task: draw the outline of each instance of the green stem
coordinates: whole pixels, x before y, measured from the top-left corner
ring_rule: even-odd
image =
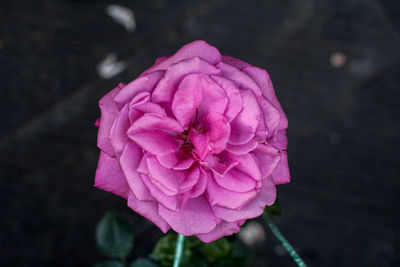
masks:
[[[290,243],[286,240],[272,220],[272,219],[267,212],[263,212],[263,217],[267,223],[272,232],[275,236],[282,244],[285,248],[286,250],[297,264],[300,267],[307,267],[307,266],[297,253]]]
[[[175,254],[174,260],[173,267],[179,267],[181,262],[183,249],[185,236],[178,234],[178,238],[176,243]]]

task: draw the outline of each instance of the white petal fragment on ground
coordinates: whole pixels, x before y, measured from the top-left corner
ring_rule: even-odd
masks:
[[[117,62],[117,56],[113,53],[109,53],[97,66],[97,71],[99,76],[104,79],[108,79],[113,77],[124,71],[126,67],[126,63],[121,61],[122,62]]]
[[[112,4],[113,5],[108,5],[106,9],[107,14],[112,17],[115,21],[123,25],[128,32],[133,32],[136,28],[136,23],[134,14],[132,10],[126,7],[121,6]]]

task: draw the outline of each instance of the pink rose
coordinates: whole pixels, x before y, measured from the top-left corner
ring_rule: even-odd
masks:
[[[203,41],[196,41],[183,47],[174,56],[158,58],[153,66],[127,85],[121,83],[100,100],[101,117],[99,123],[98,146],[101,150],[94,186],[127,199],[129,207],[154,223],[165,233],[171,228],[177,232],[186,236],[195,235],[205,242],[211,242],[221,237],[238,232],[245,220],[261,215],[265,206],[273,204],[276,197],[276,185],[290,182],[286,151],[287,143],[285,131],[289,123],[277,99],[268,73],[241,60],[221,55],[217,49]]]

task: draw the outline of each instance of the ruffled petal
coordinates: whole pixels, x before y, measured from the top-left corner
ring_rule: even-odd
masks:
[[[214,179],[217,183],[217,184],[225,189],[235,192],[247,192],[255,189],[256,185],[256,181],[253,179],[248,175],[242,172],[235,168],[233,168],[223,176],[215,175],[214,174]]]
[[[230,80],[220,76],[212,75],[212,79],[222,88],[223,88],[227,96],[228,100],[228,104],[224,113],[224,115],[229,122],[233,120],[241,110],[242,108],[243,103],[242,98],[240,94],[240,92],[235,83],[234,83]]]
[[[276,96],[269,74],[263,69],[251,66],[252,67],[247,67],[243,69],[243,73],[244,72],[250,76],[258,85],[261,88],[263,96],[271,102],[279,111],[281,115],[281,119],[279,123],[279,130],[287,129],[288,125],[288,121],[286,116]]]
[[[169,57],[157,65],[150,68],[149,71],[163,70],[167,69],[170,65],[180,61],[194,57],[199,57],[204,60],[213,65],[214,65],[222,61],[221,55],[217,49],[204,41],[200,40],[188,44],[184,46],[173,55]]]
[[[249,63],[245,62],[242,60],[226,55],[222,55],[222,62],[232,66],[240,70],[246,67],[252,66]]]
[[[155,155],[164,155],[176,151],[179,147],[179,143],[177,137],[177,132],[181,132],[183,130],[180,126],[178,122],[173,119],[166,117],[162,117],[158,115],[154,114],[145,114],[134,122],[129,129],[127,133],[128,137],[134,141],[147,151]]]
[[[212,177],[208,182],[206,191],[208,200],[212,206],[216,205],[232,209],[238,209],[243,206],[253,198],[256,196],[257,192],[254,190],[247,192],[241,193],[235,192],[225,189],[217,184]]]
[[[125,86],[114,98],[116,105],[120,108],[131,101],[136,95],[142,92],[146,92],[150,93],[154,88],[158,82],[164,75],[164,71],[156,71],[158,72],[153,72],[146,75],[140,77],[134,80]]]
[[[207,114],[202,120],[200,124],[205,130],[206,133],[209,138],[209,150],[214,154],[218,154],[222,152],[225,148],[228,140],[230,136],[230,126],[228,122],[222,114],[217,112],[212,111]]]
[[[133,210],[144,217],[152,222],[158,227],[165,233],[170,229],[169,225],[168,224],[158,213],[158,203],[146,201],[141,201],[136,198],[133,194],[130,194],[128,198],[128,206]]]
[[[147,187],[150,191],[151,195],[161,204],[167,208],[171,210],[175,210],[180,206],[179,197],[177,196],[169,196],[167,195],[163,192],[151,182],[148,176],[142,173],[141,177],[143,181]]]
[[[259,122],[261,118],[261,111],[256,98],[252,92],[248,90],[242,90],[241,93],[243,101],[243,108],[239,114],[235,118],[231,123],[231,133],[230,138],[228,142],[234,145],[241,145],[246,143],[250,141],[255,135],[257,128]]]
[[[188,236],[206,233],[208,233],[213,230],[220,221],[217,217],[215,217],[207,201],[202,197],[198,197],[189,199],[186,203],[180,210],[172,211],[168,209],[161,205],[159,207],[159,213],[164,220],[169,224],[174,231],[183,235]]]
[[[142,180],[141,176],[137,171],[140,162],[143,155],[142,150],[138,145],[131,141],[129,141],[126,145],[122,153],[120,158],[120,162],[121,168],[125,176],[131,190],[137,199],[142,200],[149,201],[153,201],[154,199],[150,194],[149,190]]]
[[[251,177],[253,179],[257,181],[261,181],[262,177],[259,163],[255,157],[254,155],[250,154],[237,155],[231,154],[224,152],[229,155],[225,156],[228,157],[232,158],[232,161],[235,161],[239,163],[235,168],[236,169]]]
[[[94,186],[98,188],[125,198],[127,198],[130,190],[129,186],[118,162],[115,158],[111,157],[107,154],[101,150],[100,154],[97,168],[95,176],[95,184]]]
[[[129,108],[126,104],[119,113],[112,126],[110,130],[110,141],[113,147],[116,156],[119,157],[123,150],[128,140],[127,133],[127,131],[130,126],[130,121],[128,116],[129,112]]]
[[[245,220],[253,218],[260,216],[263,212],[266,205],[271,205],[275,202],[276,196],[276,188],[273,182],[268,179],[263,179],[263,185],[261,190],[254,199],[240,209],[230,209],[218,206],[213,206],[212,208],[215,215],[220,218],[228,222],[235,222],[239,220]]]
[[[171,193],[165,192],[168,195],[175,195],[179,193],[179,188],[182,183],[185,179],[185,172],[181,171],[177,171],[163,167],[154,156],[147,159],[147,163],[151,180],[153,180],[158,183],[154,183],[161,191],[165,191],[163,189],[165,188]],[[161,185],[161,188],[156,185]]]
[[[248,142],[244,144],[240,145],[236,145],[228,144],[227,145],[225,150],[233,154],[237,155],[241,155],[246,154],[252,151],[258,146],[259,142],[258,140],[254,139],[253,139]]]
[[[281,151],[280,154],[281,154],[281,158],[277,166],[272,174],[273,180],[276,185],[288,183],[290,182],[290,174],[288,164],[287,154],[286,151]]]
[[[193,198],[197,197],[201,195],[205,192],[207,186],[208,180],[209,178],[210,180],[210,175],[208,171],[201,169],[203,168],[198,168],[200,169],[200,174],[199,178],[197,182],[190,191],[186,192],[185,193],[186,197],[189,198]]]
[[[269,101],[264,99],[265,98],[260,97],[259,99],[259,103],[263,111],[263,115],[265,123],[268,129],[268,135],[269,137],[274,135],[277,133],[279,124],[281,119],[281,114],[278,109],[273,106]]]
[[[262,144],[260,144],[254,152],[254,154],[258,161],[261,170],[261,174],[263,178],[265,178],[271,175],[272,173],[276,168],[281,158],[281,154],[280,154],[279,150],[273,147]]]
[[[119,111],[113,100],[115,96],[125,85],[121,83],[118,86],[108,93],[102,98],[101,98],[99,102],[99,106],[101,111],[101,115],[97,140],[97,144],[99,148],[110,156],[115,156],[115,154],[109,138],[109,133],[113,123]]]
[[[245,221],[237,222],[229,222],[221,221],[210,233],[200,234],[196,236],[202,241],[206,243],[209,243],[214,241],[222,237],[231,235],[240,231],[240,227],[244,222]]]
[[[158,102],[170,102],[172,99],[178,85],[182,80],[182,79],[188,75],[196,73],[211,74],[219,74],[220,70],[214,66],[205,61],[198,57],[193,57],[171,65],[168,68],[163,79],[161,79],[159,83],[154,90],[152,96],[152,101]]]
[[[205,159],[201,164],[208,168],[218,175],[220,176],[224,176],[227,172],[239,164],[238,162],[233,160],[231,157],[225,157],[226,153],[222,153],[218,155],[208,155]]]
[[[261,96],[262,92],[256,82],[245,73],[230,65],[223,63],[219,63],[216,67],[220,69],[222,72],[222,76],[231,80],[236,84],[242,89],[247,89],[253,91],[253,93],[257,96]]]
[[[185,77],[180,84],[173,98],[172,105],[172,110],[175,117],[181,124],[184,128],[186,127],[195,120],[200,120],[210,112],[213,112],[223,114],[226,108],[228,101],[226,94],[213,80],[206,75],[202,74],[190,74]]]

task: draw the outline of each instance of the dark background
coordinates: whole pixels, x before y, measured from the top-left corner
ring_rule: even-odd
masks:
[[[162,233],[154,226],[128,209],[122,199],[93,187],[97,158],[95,118],[99,117],[98,99],[120,82],[129,82],[150,65],[156,57],[171,54],[187,42],[203,38],[223,52],[269,70],[278,97],[289,118],[288,151],[292,182],[279,188],[283,216],[276,219],[277,224],[310,266],[400,266],[400,194],[399,110],[400,100],[400,1],[344,0],[269,0],[233,1],[226,0],[88,1],[34,0],[30,1],[0,0],[0,202],[0,266],[89,266],[102,259],[94,241],[95,225],[107,209],[117,209],[134,225],[136,241],[133,257],[146,256]],[[267,238],[263,245],[257,245],[254,266],[296,266],[287,255],[280,255],[278,243],[266,228]],[[131,8],[136,16],[137,29],[131,34],[105,13],[108,4],[118,4]],[[111,79],[101,79],[95,68],[110,52],[128,64],[126,70]],[[331,61],[336,55],[342,55],[342,65]]]

